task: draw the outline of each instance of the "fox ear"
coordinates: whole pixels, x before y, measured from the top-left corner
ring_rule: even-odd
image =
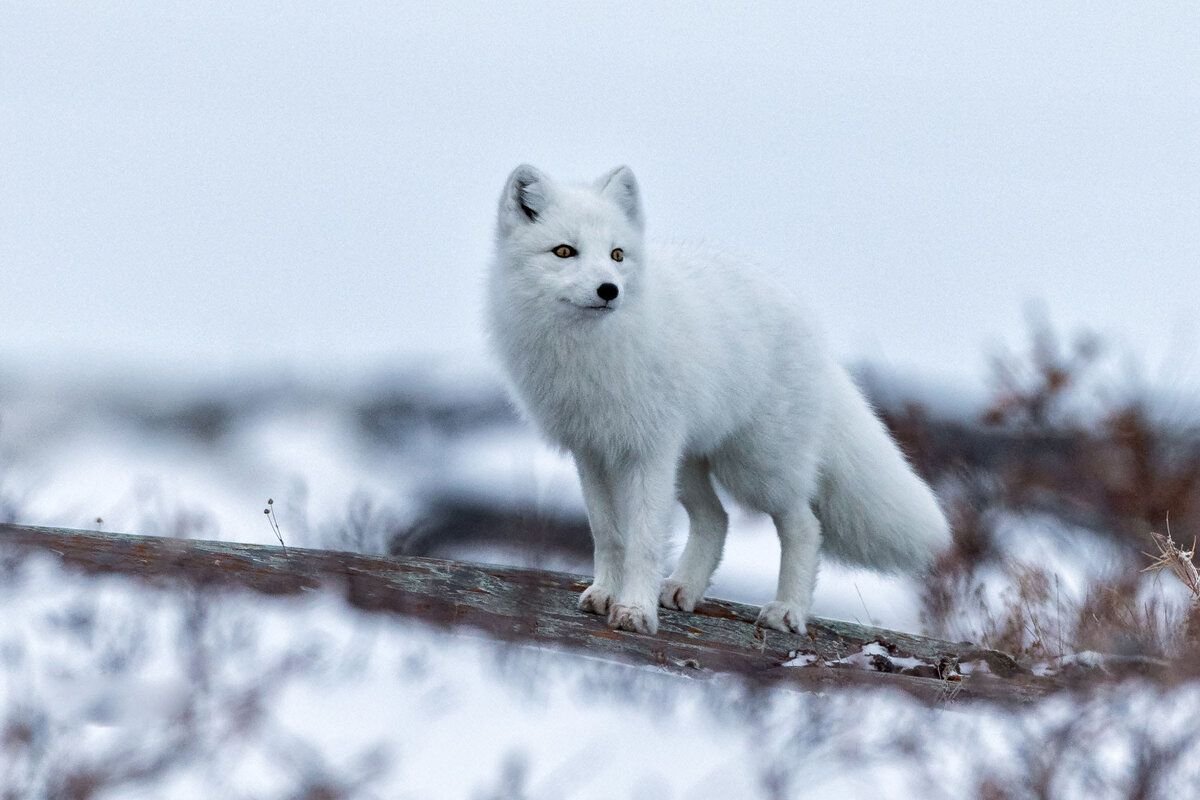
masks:
[[[627,166],[619,166],[596,181],[595,186],[600,194],[614,201],[625,213],[634,226],[640,230],[644,224],[642,213],[642,206],[638,184],[632,170]]]
[[[521,164],[510,174],[500,201],[499,215],[501,224],[507,227],[512,227],[519,224],[535,222],[548,205],[548,178],[535,168],[527,164]]]

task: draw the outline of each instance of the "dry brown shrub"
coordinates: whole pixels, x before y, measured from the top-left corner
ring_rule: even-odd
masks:
[[[1148,593],[1138,572],[1149,533],[1172,519],[1176,530],[1200,531],[1200,436],[1187,426],[1154,416],[1147,396],[1112,381],[1098,337],[1085,333],[1066,341],[1039,315],[1031,315],[1028,347],[997,356],[991,362],[992,396],[977,424],[936,419],[920,406],[909,403],[884,414],[887,422],[918,470],[937,486],[954,529],[954,545],[927,578],[924,601],[926,627],[944,636],[970,635],[982,642],[1033,659],[1072,650],[1093,649],[1113,653],[1153,655],[1180,654],[1194,645],[1200,630],[1200,612],[1193,611],[1185,623],[1160,594]],[[1010,514],[1033,514],[1092,532],[1123,548],[1129,562],[1126,574],[1087,586],[1075,603],[1062,602],[1053,590],[1056,577],[1035,566],[1007,563],[997,535],[997,521]],[[988,603],[983,581],[1001,576],[1006,585],[1004,609]],[[1160,547],[1182,548],[1168,533]]]

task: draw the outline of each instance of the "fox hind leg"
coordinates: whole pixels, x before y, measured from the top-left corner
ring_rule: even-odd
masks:
[[[776,599],[761,608],[757,623],[761,627],[788,632],[803,633],[806,629],[806,621],[811,606],[817,577],[821,530],[820,522],[806,503],[793,511],[772,515],[781,543],[781,562]]]

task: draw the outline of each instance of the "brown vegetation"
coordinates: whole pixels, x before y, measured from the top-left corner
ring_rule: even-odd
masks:
[[[1180,612],[1166,587],[1144,580],[1145,550],[1157,544],[1157,562],[1186,582],[1195,569],[1192,550],[1184,550],[1171,531],[1200,531],[1200,436],[1183,424],[1156,416],[1147,397],[1122,388],[1107,376],[1103,350],[1095,336],[1083,335],[1066,344],[1045,321],[1034,320],[1027,352],[999,356],[993,360],[993,397],[976,425],[937,421],[913,404],[886,418],[919,469],[938,486],[952,520],[956,545],[937,567],[926,588],[925,606],[928,628],[940,635],[971,634],[984,644],[1021,655],[1028,660],[1051,659],[1082,650],[1152,658],[1176,657],[1181,666],[1197,648],[1195,613]],[[1071,593],[1045,564],[1017,560],[1009,556],[1023,527],[1002,523],[1023,517],[1074,531],[1060,546],[1079,549],[1078,559],[1084,562],[1092,539],[1117,554],[1105,577]]]

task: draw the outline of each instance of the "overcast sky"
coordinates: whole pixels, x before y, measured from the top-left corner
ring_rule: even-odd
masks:
[[[959,379],[981,376],[984,353],[997,341],[1020,341],[1025,304],[1039,299],[1063,329],[1091,325],[1140,358],[1153,377],[1177,388],[1200,374],[1200,4],[1078,4],[1053,12],[1045,4],[841,6],[676,4],[236,3],[156,2],[0,4],[0,363],[50,363],[63,370],[115,363],[216,373],[251,366],[385,365],[419,354],[476,362],[485,348],[479,322],[496,198],[510,168],[526,160],[559,177],[591,177],[621,162],[633,166],[644,189],[651,236],[706,240],[743,251],[802,291],[844,358]]]

